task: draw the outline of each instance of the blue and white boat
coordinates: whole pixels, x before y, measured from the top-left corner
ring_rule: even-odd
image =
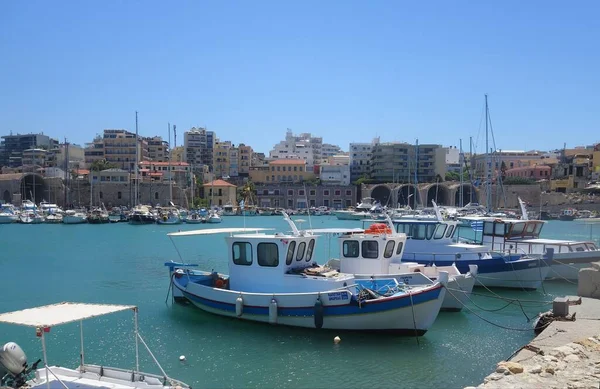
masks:
[[[441,272],[446,272],[449,278],[446,284],[447,290],[441,309],[448,311],[460,311],[467,302],[474,286],[478,267],[472,264],[466,274],[461,274],[456,266],[427,266],[413,262],[401,262],[406,242],[406,235],[395,232],[390,218],[385,224],[378,221],[365,230],[359,229],[352,229],[330,228],[310,230],[314,233],[327,233],[338,235],[337,239],[340,245],[339,258],[334,258],[327,261],[327,266],[348,274],[353,274],[356,279],[368,279],[393,278],[402,283],[410,285],[430,285],[436,282],[440,277]]]
[[[476,285],[532,290],[539,288],[549,272],[553,254],[553,250],[549,249],[541,256],[530,256],[520,253],[496,251],[485,245],[461,239],[457,221],[443,220],[439,212],[436,220],[418,220],[402,219],[393,221],[396,231],[407,235],[406,247],[402,257],[402,262],[415,262],[431,266],[449,266],[454,265],[463,273],[469,272],[469,265],[477,265]],[[494,231],[501,235],[505,233],[505,224],[498,223]]]
[[[178,209],[174,207],[170,207],[168,208],[161,208],[159,211],[158,216],[156,220],[158,224],[168,225],[172,225],[181,224],[183,221],[181,217]]]
[[[8,224],[16,222],[19,220],[19,215],[17,209],[11,204],[0,204],[0,224]]]
[[[319,236],[307,231],[301,231],[287,218],[292,229],[290,233],[266,233],[260,228],[230,228],[180,232],[168,234],[171,238],[178,236],[202,236],[222,233],[229,234],[226,238],[229,275],[212,272],[195,270],[189,265],[168,262],[173,297],[177,300],[187,300],[200,309],[216,314],[247,320],[299,327],[344,330],[379,331],[410,335],[423,335],[433,324],[439,312],[446,292],[442,285],[448,280],[447,273],[443,273],[438,282],[423,286],[411,286],[400,283],[395,278],[361,279],[317,264],[313,258],[316,242]]]
[[[211,224],[221,223],[222,221],[221,217],[218,214],[216,210],[211,210],[206,220],[207,223],[213,223]]]
[[[200,215],[197,211],[191,211],[188,215],[185,221],[188,224],[196,224],[205,223],[206,219]]]

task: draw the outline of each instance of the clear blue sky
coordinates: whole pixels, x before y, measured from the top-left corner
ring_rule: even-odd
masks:
[[[134,111],[139,111],[140,135],[167,135],[167,122],[178,124],[178,144],[182,144],[182,132],[192,126],[207,126],[223,140],[246,143],[265,153],[291,129],[295,132],[312,132],[347,149],[349,142],[369,141],[377,134],[384,140],[457,145],[461,137],[466,146],[469,136],[478,137],[484,93],[489,93],[491,114],[498,149],[547,149],[600,142],[600,1],[525,1],[271,1],[40,1],[0,1],[0,134],[40,131],[78,143],[88,142],[105,128],[135,128]],[[478,150],[483,151],[483,133],[479,134]]]

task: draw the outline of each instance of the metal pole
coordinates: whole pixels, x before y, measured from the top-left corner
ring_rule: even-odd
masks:
[[[46,378],[46,385],[48,389],[50,389],[50,385],[48,372],[49,366],[48,368],[47,356],[45,339],[44,332],[44,328],[41,328],[41,338],[43,353],[44,362]]]
[[[414,180],[415,188],[415,199],[414,201],[415,209],[417,208],[417,204],[418,198],[417,200],[418,184],[418,179],[419,159],[419,146],[418,139],[416,139],[415,158]]]
[[[172,173],[171,162],[171,147],[169,150],[169,157],[168,155],[169,163],[168,167],[169,173],[169,201],[171,204],[172,200],[172,184],[171,177]],[[169,122],[168,124],[168,140],[169,144],[171,140],[171,127]]]
[[[491,161],[489,147],[488,124],[489,119],[488,118],[488,97],[485,93],[485,119],[486,141],[486,174],[487,178],[486,179],[486,207],[488,212],[492,211],[491,210],[491,199],[492,195],[491,190],[492,183],[491,182]]]
[[[472,161],[473,157],[472,144],[472,137],[471,135],[469,142],[470,142],[469,146],[470,154],[469,171],[470,185],[470,191],[469,189],[470,195],[470,203],[474,202],[473,201],[473,170]]]
[[[136,364],[136,372],[140,372],[139,365],[139,345],[138,340],[139,336],[138,329],[138,309],[136,306],[134,309],[134,324],[135,340],[135,344]]]
[[[134,206],[137,206],[138,202],[138,167],[139,157],[138,150],[139,146],[138,131],[138,113],[136,110],[135,115],[136,120],[135,123],[136,127],[135,148],[135,165],[134,163],[135,171],[135,189],[134,193],[135,197],[134,202]]]
[[[462,139],[460,139],[459,142],[460,148],[459,153],[460,173],[459,201],[459,206],[462,208],[464,205],[463,194],[464,196],[463,185],[463,170],[464,158],[462,146]]]
[[[83,372],[84,370],[84,363],[85,365],[84,358],[84,349],[83,330],[83,320],[80,320],[80,341],[81,345],[80,362],[80,372]]]

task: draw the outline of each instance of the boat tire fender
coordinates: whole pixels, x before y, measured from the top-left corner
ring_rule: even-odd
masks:
[[[237,317],[241,317],[243,313],[243,308],[244,302],[242,297],[241,295],[237,297],[235,304],[235,309],[236,315]]]
[[[324,308],[321,300],[319,295],[316,301],[314,307],[314,321],[315,327],[319,329],[323,327],[324,315]]]
[[[269,323],[273,324],[277,324],[278,312],[278,306],[277,302],[275,298],[272,298],[269,305]]]

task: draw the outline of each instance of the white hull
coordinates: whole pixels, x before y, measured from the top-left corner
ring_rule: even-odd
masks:
[[[9,224],[18,221],[18,216],[14,215],[0,215],[0,224]]]
[[[312,314],[316,299],[320,298],[325,309],[329,307],[337,307],[348,310],[348,314],[336,314],[332,315],[324,314],[322,328],[327,329],[373,331],[389,331],[409,334],[413,332],[421,335],[429,329],[437,317],[445,295],[446,290],[442,287],[436,299],[414,304],[414,313],[408,296],[402,296],[406,305],[393,309],[371,312],[368,306],[378,304],[377,300],[365,301],[360,309],[350,301],[350,292],[342,290],[316,293],[247,293],[210,287],[189,283],[185,289],[183,295],[197,307],[211,313],[231,317],[260,322],[272,322],[269,314],[255,313],[261,310],[266,311],[274,298],[277,302],[278,311],[298,309],[298,315],[277,315],[275,324],[316,329],[315,318]],[[241,295],[244,307],[241,316],[237,315],[235,309],[221,309],[222,306],[235,307],[236,301]],[[414,291],[413,300],[418,300],[418,293],[430,292],[441,286],[437,283],[422,291]],[[175,280],[174,291],[174,296],[182,296],[182,291],[176,292],[179,287]],[[362,308],[364,312],[356,312]],[[339,298],[343,294],[346,298]]]
[[[222,221],[223,220],[219,217],[210,217],[205,221],[208,223],[216,224],[217,223],[221,223]]]
[[[476,285],[478,286],[506,288],[521,289],[536,289],[540,287],[550,271],[550,267],[545,266],[543,267],[533,267],[528,269],[479,274],[476,277]]]
[[[62,221],[64,225],[65,224],[79,224],[86,223],[87,219],[87,217],[85,216],[64,216]]]
[[[547,279],[554,279],[574,281],[578,281],[578,276],[579,270],[591,267],[591,263],[587,262],[586,263],[568,264],[559,264],[555,263],[550,267],[550,271],[548,272]]]

